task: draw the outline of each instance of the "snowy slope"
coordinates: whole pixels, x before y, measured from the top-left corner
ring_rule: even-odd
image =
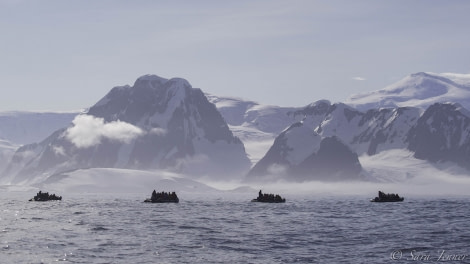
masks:
[[[278,136],[275,140],[273,145],[262,159],[249,172],[247,179],[251,181],[269,181],[281,179],[288,179],[296,181],[307,181],[311,180],[332,181],[338,181],[357,180],[361,178],[360,174],[361,168],[357,155],[346,145],[335,136],[324,138],[312,131],[312,129],[300,122],[292,125]]]
[[[297,112],[303,107],[282,107],[270,105],[264,105],[251,101],[233,97],[223,97],[205,93],[208,100],[214,104],[226,121],[233,133],[244,143],[246,151],[253,165],[263,157],[273,143],[275,138],[285,129],[292,124],[302,120],[303,114]]]
[[[7,166],[11,158],[12,157],[19,146],[15,145],[8,141],[0,139],[0,172],[4,170]],[[0,182],[3,180],[0,176]]]
[[[44,189],[55,190],[66,193],[75,192],[114,193],[139,193],[146,194],[150,197],[151,192],[154,188],[158,191],[174,191],[178,192],[199,193],[216,192],[217,190],[204,184],[181,175],[165,171],[145,171],[109,168],[93,168],[91,169],[83,169],[70,172],[66,172],[48,177],[43,181],[36,182],[35,185]]]
[[[56,130],[69,125],[78,112],[32,112],[10,111],[8,112],[0,112],[0,173],[6,169],[7,165],[14,153],[21,145],[39,142],[43,140]]]
[[[315,132],[324,137],[336,136],[349,146],[352,150],[360,155],[364,153],[372,155],[383,150],[407,147],[406,140],[407,135],[411,127],[415,125],[421,113],[418,108],[410,108],[406,107],[381,109],[371,109],[366,112],[362,112],[352,108],[344,104],[340,103],[332,105],[322,121],[313,128]]]
[[[364,113],[342,103],[332,104],[328,102],[317,102],[313,107],[317,111],[312,111],[307,107],[302,110],[305,114],[303,121],[293,125],[279,135],[264,157],[253,167],[249,174],[249,178],[268,175],[272,179],[279,178],[279,174],[283,174],[284,178],[301,173],[299,179],[351,179],[356,178],[357,174],[345,174],[337,170],[347,167],[345,170],[355,171],[355,163],[357,159],[352,156],[349,150],[360,156],[371,156],[395,150],[412,151],[412,160],[419,159],[429,161],[422,164],[436,164],[444,162],[449,162],[464,168],[470,168],[470,112],[458,104],[444,104],[436,103],[427,108],[424,112],[421,108],[409,107],[370,109]],[[325,153],[332,152],[336,153],[323,160],[322,166],[315,165],[315,161],[322,152],[318,150],[318,143],[330,138],[337,138],[337,144],[325,145]],[[377,175],[364,170],[364,176]],[[336,178],[330,175],[340,174],[345,176]],[[331,176],[329,178],[321,175],[322,170],[328,172],[322,174]],[[344,159],[340,160],[341,155]],[[391,156],[382,156],[388,158]]]
[[[460,104],[465,108],[470,109],[470,74],[460,74],[444,73],[440,74],[422,72],[409,75],[400,81],[385,88],[377,91],[361,94],[352,95],[345,103],[360,110],[375,109],[385,107],[416,107],[424,109],[436,102],[442,103],[451,102]]]
[[[470,91],[470,75],[445,73],[416,73],[384,89],[366,94],[352,96],[346,104],[340,103],[332,104],[326,100],[318,101],[304,107],[283,107],[263,105],[249,100],[203,94],[201,90],[195,89],[184,79],[176,78],[170,80],[152,75],[141,76],[133,86],[115,87],[89,110],[87,114],[74,119],[75,114],[60,117],[17,112],[0,114],[0,131],[9,141],[0,142],[0,167],[19,145],[31,140],[38,143],[21,146],[3,179],[10,182],[17,175],[16,182],[27,180],[33,173],[38,177],[31,182],[43,181],[51,175],[65,171],[95,167],[108,167],[144,170],[162,169],[175,172],[185,172],[194,177],[208,177],[207,171],[219,180],[233,180],[227,173],[237,170],[236,174],[241,177],[249,166],[248,157],[253,165],[266,158],[263,170],[275,175],[285,173],[290,167],[299,165],[318,153],[322,141],[326,138],[334,138],[358,155],[365,176],[382,181],[408,180],[407,167],[414,175],[413,165],[429,172],[436,170],[446,173],[441,170],[441,164],[458,164],[463,167],[470,167],[466,153],[470,153],[469,133],[470,129]],[[431,108],[435,102],[456,102],[460,104],[439,104]],[[392,168],[399,160],[407,161],[400,164],[400,168]],[[53,129],[55,134],[47,134],[46,129]],[[267,154],[273,148],[279,152]],[[277,146],[275,140],[282,133]],[[94,129],[99,129],[100,133],[93,133]],[[51,120],[48,126],[45,120]]]
[[[369,180],[373,182],[386,183],[408,183],[410,188],[414,191],[420,188],[424,189],[428,189],[427,194],[436,192],[430,192],[430,185],[435,185],[435,183],[443,182],[447,185],[451,184],[452,190],[447,186],[447,190],[441,185],[437,185],[438,189],[452,194],[459,189],[467,189],[470,183],[469,172],[464,168],[457,166],[452,162],[445,162],[435,163],[425,160],[415,158],[413,152],[405,149],[391,149],[372,156],[367,155],[363,155],[359,157],[363,169]],[[463,192],[460,194],[469,194]]]
[[[209,102],[200,89],[193,88],[186,80],[179,78],[167,79],[152,75],[146,75],[137,79],[133,86],[115,87],[104,97],[88,110],[86,114],[78,115],[71,126],[57,131],[39,144],[26,145],[17,151],[5,174],[9,175],[14,174],[14,182],[35,181],[34,177],[44,177],[66,171],[87,168],[120,168],[144,170],[162,169],[177,172],[186,172],[195,177],[211,177],[228,179],[241,176],[248,171],[250,164],[241,141],[234,136],[214,105]]]

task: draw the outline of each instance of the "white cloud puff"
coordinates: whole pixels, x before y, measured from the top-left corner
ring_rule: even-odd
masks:
[[[272,175],[285,175],[287,172],[287,166],[285,166],[278,164],[271,164],[267,169],[268,173]]]
[[[359,77],[354,77],[351,79],[358,81],[365,81],[366,79],[367,78]]]
[[[156,127],[157,128],[152,128],[149,132],[150,134],[154,134],[160,136],[164,136],[166,134],[166,130],[165,129]]]
[[[116,121],[105,123],[103,118],[99,118],[89,115],[79,115],[71,122],[75,125],[67,129],[64,136],[77,147],[80,148],[85,148],[100,144],[102,139],[105,138],[126,143],[143,134],[143,132],[140,128],[128,123],[120,121]]]
[[[61,146],[53,146],[52,149],[54,152],[56,156],[65,156],[66,154],[64,148]]]

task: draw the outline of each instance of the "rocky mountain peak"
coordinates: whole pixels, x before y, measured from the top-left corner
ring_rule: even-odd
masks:
[[[137,79],[134,86],[122,86],[113,88],[106,96],[88,110],[87,114],[78,116],[70,127],[52,135],[45,141],[30,148],[23,148],[32,154],[28,160],[22,159],[21,149],[16,155],[17,166],[25,166],[19,170],[17,179],[27,179],[30,173],[51,174],[67,170],[95,167],[108,167],[138,169],[163,169],[189,174],[194,177],[204,176],[215,177],[230,177],[243,175],[249,169],[250,164],[241,141],[233,135],[228,126],[214,105],[208,101],[201,90],[193,88],[186,80],[180,78],[166,79],[153,75],[146,75]]]

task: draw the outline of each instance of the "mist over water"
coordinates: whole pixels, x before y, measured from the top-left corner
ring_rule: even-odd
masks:
[[[57,181],[34,187],[13,185],[0,187],[0,263],[246,263],[417,263],[416,256],[428,256],[435,263],[442,254],[469,255],[470,227],[468,220],[470,179],[464,176],[443,174],[418,174],[404,181],[322,182],[291,182],[280,180],[267,182],[215,181],[201,178],[196,181],[182,175],[160,172],[144,172],[110,169],[93,169],[74,172]],[[149,197],[153,189],[160,191],[176,191],[180,199],[180,204],[147,204],[142,201]],[[266,204],[250,202],[260,191],[279,194],[287,200],[285,204]],[[400,203],[372,203],[368,200],[376,196],[379,189],[387,193],[397,193],[406,199]],[[40,189],[63,196],[63,201],[41,202],[27,202]],[[457,263],[470,263],[469,257]]]
[[[217,189],[226,190],[232,190],[244,186],[249,188],[243,189],[246,191],[263,189],[267,192],[273,192],[301,197],[330,196],[346,196],[350,195],[361,196],[369,196],[376,195],[378,190],[397,193],[404,196],[430,197],[439,196],[447,197],[458,196],[466,196],[470,195],[470,177],[466,176],[451,176],[447,175],[430,175],[426,176],[420,175],[404,181],[390,182],[364,181],[326,182],[316,181],[296,182],[281,180],[270,182],[252,182],[248,183],[238,182],[218,182],[202,181],[206,184]]]

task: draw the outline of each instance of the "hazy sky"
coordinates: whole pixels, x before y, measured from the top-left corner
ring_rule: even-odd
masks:
[[[409,74],[422,71],[470,73],[470,1],[433,0],[345,1],[286,0],[186,1],[124,1],[86,0],[74,1],[52,0],[0,0],[0,111],[11,110],[76,110],[92,106],[113,87],[128,84],[132,86],[136,78],[145,74],[155,74],[166,78],[179,77],[187,79],[193,86],[211,94],[245,98],[268,104],[287,106],[302,106],[321,99],[328,99],[334,102],[342,101],[352,94],[380,89],[401,79]]]

